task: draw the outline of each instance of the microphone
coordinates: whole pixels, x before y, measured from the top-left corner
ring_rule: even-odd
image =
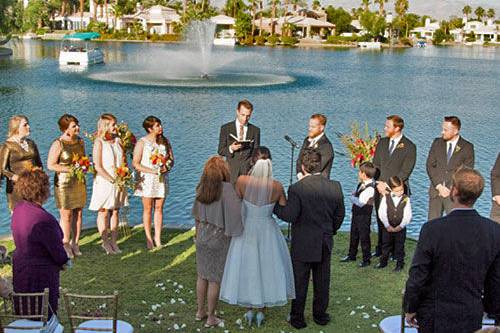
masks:
[[[300,147],[289,135],[285,135],[284,138],[287,141],[294,147],[298,149],[300,149]]]

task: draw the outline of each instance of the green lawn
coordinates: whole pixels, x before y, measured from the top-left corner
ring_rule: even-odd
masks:
[[[129,322],[134,326],[136,332],[159,332],[174,331],[177,324],[183,332],[210,331],[194,320],[196,306],[195,289],[196,274],[195,257],[195,247],[192,239],[193,231],[171,230],[164,230],[164,242],[166,246],[160,250],[151,252],[146,250],[142,228],[134,228],[130,237],[121,239],[120,246],[123,251],[122,255],[106,255],[100,246],[100,239],[95,229],[85,231],[81,243],[81,249],[84,255],[76,260],[73,269],[62,273],[62,287],[74,292],[85,294],[110,294],[117,289],[120,295],[119,318]],[[407,271],[416,243],[410,240],[406,244],[407,253],[405,273],[393,273],[394,263],[384,270],[377,270],[372,267],[360,269],[354,263],[342,264],[338,261],[346,254],[349,237],[348,233],[339,233],[335,238],[332,262],[330,303],[329,312],[332,317],[331,324],[323,327],[317,325],[312,321],[311,304],[312,294],[309,295],[306,316],[308,327],[300,332],[378,332],[376,326],[386,315],[400,314],[401,300],[401,292],[407,277]],[[289,306],[267,309],[265,325],[259,329],[251,328],[263,332],[298,332],[285,322]],[[225,321],[225,329],[211,329],[211,331],[232,332],[250,330],[245,324],[241,327],[236,322],[243,317],[245,309],[220,303],[219,314]],[[63,324],[67,325],[61,299],[59,313]],[[3,275],[10,275],[11,266],[4,266],[1,271]],[[13,248],[13,241],[1,241],[11,252]],[[151,309],[155,304],[159,304],[159,308]]]

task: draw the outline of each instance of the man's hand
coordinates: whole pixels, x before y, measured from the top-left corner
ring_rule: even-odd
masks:
[[[450,193],[450,190],[445,186],[441,184],[440,184],[435,188],[438,190],[439,194],[442,198],[446,198],[449,197]]]
[[[417,328],[419,327],[416,318],[416,313],[405,313],[405,319],[407,324],[411,327]]]
[[[377,191],[382,195],[386,195],[388,193],[387,190],[388,186],[387,183],[386,183],[382,181],[378,181],[377,184]]]
[[[391,233],[396,231],[395,230],[391,225],[390,225],[386,227],[386,230]]]
[[[497,195],[493,197],[493,201],[495,201],[497,205],[500,205],[500,195]]]
[[[240,150],[242,146],[242,144],[240,144],[235,141],[236,142],[233,142],[230,146],[231,151],[234,152]]]
[[[402,231],[403,228],[400,226],[396,226],[398,227],[393,228],[393,232],[398,232]]]

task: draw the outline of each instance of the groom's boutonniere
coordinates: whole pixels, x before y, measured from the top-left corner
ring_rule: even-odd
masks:
[[[318,149],[319,146],[318,143],[316,143],[313,145],[313,149]]]
[[[404,143],[399,143],[396,148],[400,149],[404,148]]]
[[[458,153],[461,149],[461,147],[457,145],[456,144],[455,151],[453,152]]]

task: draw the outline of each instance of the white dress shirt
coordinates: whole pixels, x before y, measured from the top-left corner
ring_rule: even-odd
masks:
[[[236,137],[239,138],[240,138],[240,127],[241,125],[238,119],[235,120],[236,130]],[[248,124],[244,125],[243,124],[243,128],[244,132],[242,138],[243,136],[243,140],[245,140],[247,136],[248,128]],[[229,151],[232,155],[233,152],[231,148],[232,147],[229,147]]]
[[[378,211],[378,214],[380,219],[386,228],[390,225],[387,214],[387,207],[386,196],[384,196],[381,201]],[[408,200],[404,209],[403,214],[403,218],[401,223],[399,226],[402,228],[409,224],[412,218],[412,212],[410,199],[408,196]],[[393,201],[394,205],[397,207],[402,198],[397,196],[390,195],[390,197]]]
[[[364,189],[362,191],[359,195],[359,197],[357,197],[353,194],[351,197],[351,202],[355,205],[359,207],[362,207],[366,205],[370,199],[374,197],[375,191],[374,187],[370,186],[371,187],[367,187]],[[373,183],[373,179],[369,179],[364,181],[362,186],[366,186],[372,183]]]
[[[308,138],[309,144],[308,148],[309,147],[310,148],[314,147],[315,144],[324,136],[324,132],[323,132],[317,136],[313,138]],[[300,171],[297,175],[297,179],[299,180],[303,178],[305,176]]]

